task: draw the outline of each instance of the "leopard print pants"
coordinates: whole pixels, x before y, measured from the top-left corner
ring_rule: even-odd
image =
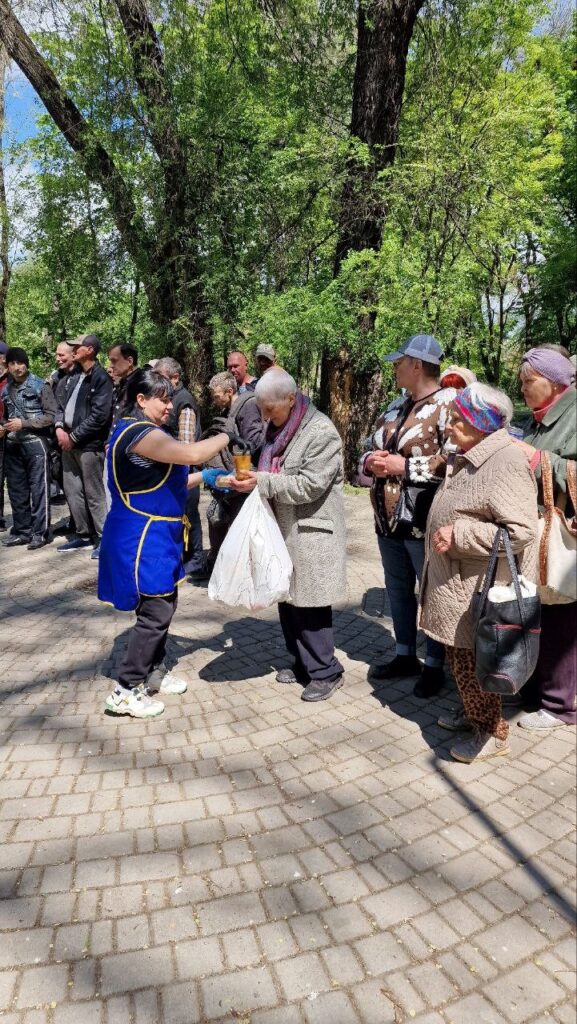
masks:
[[[488,693],[482,690],[476,678],[475,669],[475,658],[474,651],[466,649],[453,647],[447,647],[446,652],[449,665],[455,679],[462,701],[465,714],[468,720],[481,730],[491,734],[500,739],[506,739],[509,731],[508,723],[502,718],[501,707],[501,699],[499,695]]]

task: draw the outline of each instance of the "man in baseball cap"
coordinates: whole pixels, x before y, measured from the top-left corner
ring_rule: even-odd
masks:
[[[383,357],[384,361],[396,361],[406,356],[422,360],[424,362],[439,366],[444,354],[440,345],[432,335],[424,334],[417,334],[408,338],[400,347],[397,351],[388,354]]]
[[[255,365],[260,377],[261,376],[272,367],[276,365],[276,354],[273,346],[268,344],[259,344],[255,352]]]

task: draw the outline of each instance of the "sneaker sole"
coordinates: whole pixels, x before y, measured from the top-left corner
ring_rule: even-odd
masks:
[[[157,692],[163,696],[182,695],[187,692],[187,685],[184,685],[184,687],[179,689],[164,689],[160,688]]]
[[[106,702],[105,705],[105,710],[113,714],[120,716],[128,715],[137,719],[143,719],[157,717],[164,712],[164,707],[161,711],[149,713],[138,714],[128,709],[123,709]]]
[[[484,761],[495,757],[508,755],[510,752],[510,747],[505,747],[481,756],[476,756],[472,758],[468,758],[451,750],[450,753],[454,760],[458,761],[458,762],[471,764],[475,761]]]

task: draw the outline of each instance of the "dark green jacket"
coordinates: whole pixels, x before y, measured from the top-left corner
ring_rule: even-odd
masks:
[[[555,499],[560,492],[566,493],[566,460],[577,460],[577,393],[574,385],[566,391],[546,414],[540,423],[531,418],[525,431],[524,440],[537,449],[548,451],[551,455]],[[539,464],[535,471],[536,480],[540,482],[541,468]],[[541,486],[539,499],[542,503]]]

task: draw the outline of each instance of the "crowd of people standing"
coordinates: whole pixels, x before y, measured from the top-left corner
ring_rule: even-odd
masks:
[[[341,442],[337,430],[278,365],[271,345],[259,345],[254,356],[258,377],[251,375],[244,353],[230,352],[226,369],[208,384],[216,414],[204,434],[195,397],[183,386],[181,366],[169,356],[139,370],[137,350],[126,344],[110,349],[108,372],[99,362],[100,341],[92,334],[58,345],[57,369],[47,383],[29,372],[27,353],[15,347],[2,354],[9,373],[0,376],[0,398],[4,403],[3,449],[14,524],[6,545],[25,545],[32,551],[50,541],[49,465],[59,462],[71,519],[61,553],[88,546],[100,561],[99,597],[137,615],[116,685],[106,704],[108,712],[146,718],[161,713],[164,705],[152,693],[183,693],[186,686],[164,663],[166,637],[176,605],[178,584],[187,570],[195,579],[208,576],[232,522],[253,489],[269,501],[294,564],[289,598],[279,605],[280,624],[294,664],[277,672],[278,683],[303,685],[303,700],[326,700],[342,685],[344,670],[335,653],[331,607],[346,599],[346,543]],[[482,690],[475,672],[474,596],[481,588],[498,530],[505,528],[524,578],[539,583],[539,513],[546,485],[567,517],[575,516],[574,468],[577,457],[577,418],[574,363],[560,346],[540,346],[523,354],[519,382],[528,412],[523,435],[511,426],[513,407],[507,394],[480,382],[468,368],[441,367],[444,351],[432,335],[413,335],[390,356],[400,394],[383,411],[365,444],[358,473],[371,489],[378,546],[397,644],[393,659],[370,668],[374,680],[412,679],[414,697],[433,701],[445,683],[444,661],[448,661],[462,705],[438,723],[458,735],[450,753],[465,763],[509,753],[509,733],[500,695]],[[543,597],[538,667],[522,693],[529,710],[518,722],[525,730],[548,730],[576,724],[577,602]],[[211,491],[208,520],[211,553],[204,558],[198,501],[202,482]],[[250,470],[236,474],[233,452],[249,453]],[[417,629],[427,636],[424,665],[417,657]],[[506,559],[499,556],[497,582],[510,583]]]

